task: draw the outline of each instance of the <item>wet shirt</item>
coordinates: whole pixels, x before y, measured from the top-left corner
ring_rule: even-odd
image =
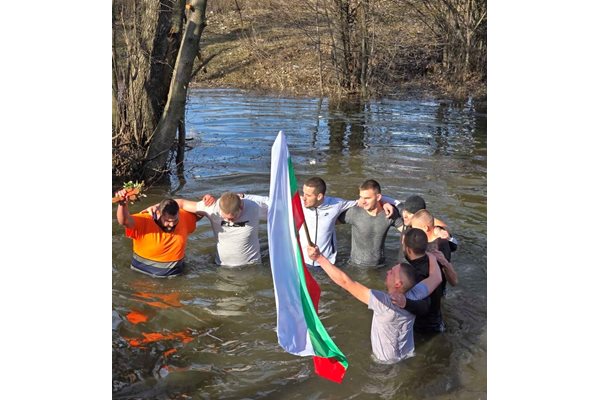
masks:
[[[449,241],[446,239],[440,238],[436,238],[434,241],[428,242],[427,249],[427,251],[437,250],[441,251],[446,259],[446,260],[451,261],[451,249]]]
[[[159,262],[170,262],[182,260],[184,258],[187,241],[188,236],[195,230],[198,218],[195,214],[180,210],[179,213],[179,221],[175,228],[172,232],[164,232],[156,223],[150,214],[146,213],[141,213],[130,215],[136,224],[133,229],[126,228],[126,236],[133,239],[133,249],[134,253],[146,259]]]
[[[354,206],[341,214],[339,218],[340,222],[352,225],[352,232],[350,262],[355,265],[363,267],[368,267],[381,266],[385,263],[384,250],[385,240],[390,227],[394,226],[398,227],[402,226],[402,220],[396,210],[391,219],[387,219],[383,210],[374,216],[370,215],[367,211],[358,206]]]
[[[212,206],[207,206],[201,201],[197,203],[197,211],[207,212],[213,232],[217,240],[217,253],[215,261],[217,265],[230,266],[238,266],[250,264],[261,264],[260,248],[258,234],[258,228],[261,219],[266,219],[267,213],[266,197],[258,196],[254,196],[258,199],[262,198],[262,203],[252,200],[246,198],[242,199],[243,207],[241,214],[235,221],[231,222],[225,221],[220,214],[220,199],[215,202]]]
[[[445,329],[445,325],[442,317],[441,308],[441,299],[443,296],[443,286],[441,283],[430,295],[430,306],[427,314],[417,316],[415,323],[415,330],[422,332],[443,332]],[[423,256],[408,262],[415,269],[417,283],[429,276],[429,264],[428,255]],[[442,279],[444,283],[444,275],[442,272]]]
[[[337,219],[342,212],[356,205],[356,200],[349,201],[338,198],[325,196],[324,203],[315,208],[307,208],[302,204],[305,219],[311,240],[319,247],[321,253],[325,257],[333,264],[335,264],[337,254],[335,225]],[[311,260],[308,256],[307,249],[308,243],[304,229],[300,229],[300,238],[303,255],[306,265],[319,266],[318,262]]]
[[[406,310],[393,304],[389,294],[378,290],[370,290],[370,294],[368,308],[374,312],[372,320],[371,333],[371,340],[372,350],[376,358],[383,362],[393,363],[414,356],[414,348],[413,325],[415,320],[415,316]],[[419,283],[406,293],[406,297],[413,300],[419,300],[427,297],[428,293],[427,287],[424,283]]]

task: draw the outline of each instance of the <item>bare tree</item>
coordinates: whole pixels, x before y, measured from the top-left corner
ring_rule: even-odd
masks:
[[[185,0],[113,0],[113,175],[118,179],[146,179],[150,182],[161,177],[165,171],[169,153],[173,145],[179,121],[183,120],[185,101],[193,60],[198,52],[199,41],[205,22],[206,0],[191,0],[187,17],[185,13]],[[184,30],[184,22],[187,18],[187,23]]]
[[[405,4],[411,8],[419,19],[426,25],[436,37],[442,53],[442,65],[447,76],[452,80],[460,82],[467,80],[470,74],[475,72],[485,77],[485,67],[487,60],[487,41],[486,37],[487,23],[487,5],[486,0],[395,0],[400,4]]]
[[[159,122],[151,138],[150,144],[147,150],[144,165],[144,174],[146,179],[152,180],[159,176],[164,174],[169,154],[175,140],[177,129],[184,117],[186,97],[189,84],[192,74],[194,60],[198,53],[200,37],[206,25],[206,0],[191,0],[184,36],[179,50],[174,73],[169,90],[168,99]]]
[[[335,82],[342,92],[367,94],[371,75],[370,70],[374,42],[373,19],[371,13],[370,4],[371,0],[305,0],[300,2],[279,4],[272,4],[282,16],[305,34],[315,45],[319,67],[319,84],[322,89],[324,80],[323,73],[324,67],[322,53],[329,54],[328,61],[333,70]],[[307,18],[313,12],[312,20]]]

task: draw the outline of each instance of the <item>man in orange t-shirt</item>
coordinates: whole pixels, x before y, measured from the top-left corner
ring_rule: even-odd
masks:
[[[180,275],[183,271],[183,262],[188,235],[195,230],[197,221],[202,217],[182,210],[180,212],[178,204],[172,199],[166,199],[161,202],[155,214],[141,213],[130,215],[127,204],[126,192],[122,190],[115,194],[125,200],[119,202],[117,210],[117,217],[118,223],[126,228],[126,236],[133,239],[133,255],[131,263],[131,269],[156,277],[167,277]]]

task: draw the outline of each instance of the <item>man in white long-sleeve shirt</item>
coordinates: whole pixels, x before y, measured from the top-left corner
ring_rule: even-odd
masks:
[[[358,200],[345,200],[340,198],[325,196],[326,185],[323,179],[319,177],[312,177],[305,181],[303,186],[302,203],[304,215],[311,241],[318,246],[321,254],[325,257],[333,264],[336,262],[337,250],[337,245],[335,227],[337,219],[342,212],[356,205]],[[308,243],[304,229],[300,229],[300,239],[305,263],[309,266],[321,266],[318,262],[310,259],[306,250]],[[384,206],[383,206],[387,216],[392,215],[393,208],[393,204],[401,204],[401,203],[383,195]],[[245,195],[245,197],[254,201],[259,201],[265,197],[261,196]]]
[[[258,232],[260,220],[266,220],[267,212],[266,197],[255,196],[260,200],[241,199],[236,193],[226,192],[213,205],[208,206],[202,201],[195,204],[196,212],[200,214],[207,214],[217,241],[217,253],[215,259],[216,265],[229,266],[240,266],[250,264],[261,264],[261,259]]]

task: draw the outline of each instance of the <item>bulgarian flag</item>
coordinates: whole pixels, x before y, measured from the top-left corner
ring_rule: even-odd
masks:
[[[347,359],[330,337],[317,315],[320,288],[305,266],[299,240],[299,230],[304,222],[304,215],[285,135],[280,131],[272,147],[271,156],[270,205],[268,213],[268,236],[270,261],[273,278],[277,313],[277,330],[278,342],[287,353],[303,356],[313,356],[315,373],[340,384],[348,366]]]

